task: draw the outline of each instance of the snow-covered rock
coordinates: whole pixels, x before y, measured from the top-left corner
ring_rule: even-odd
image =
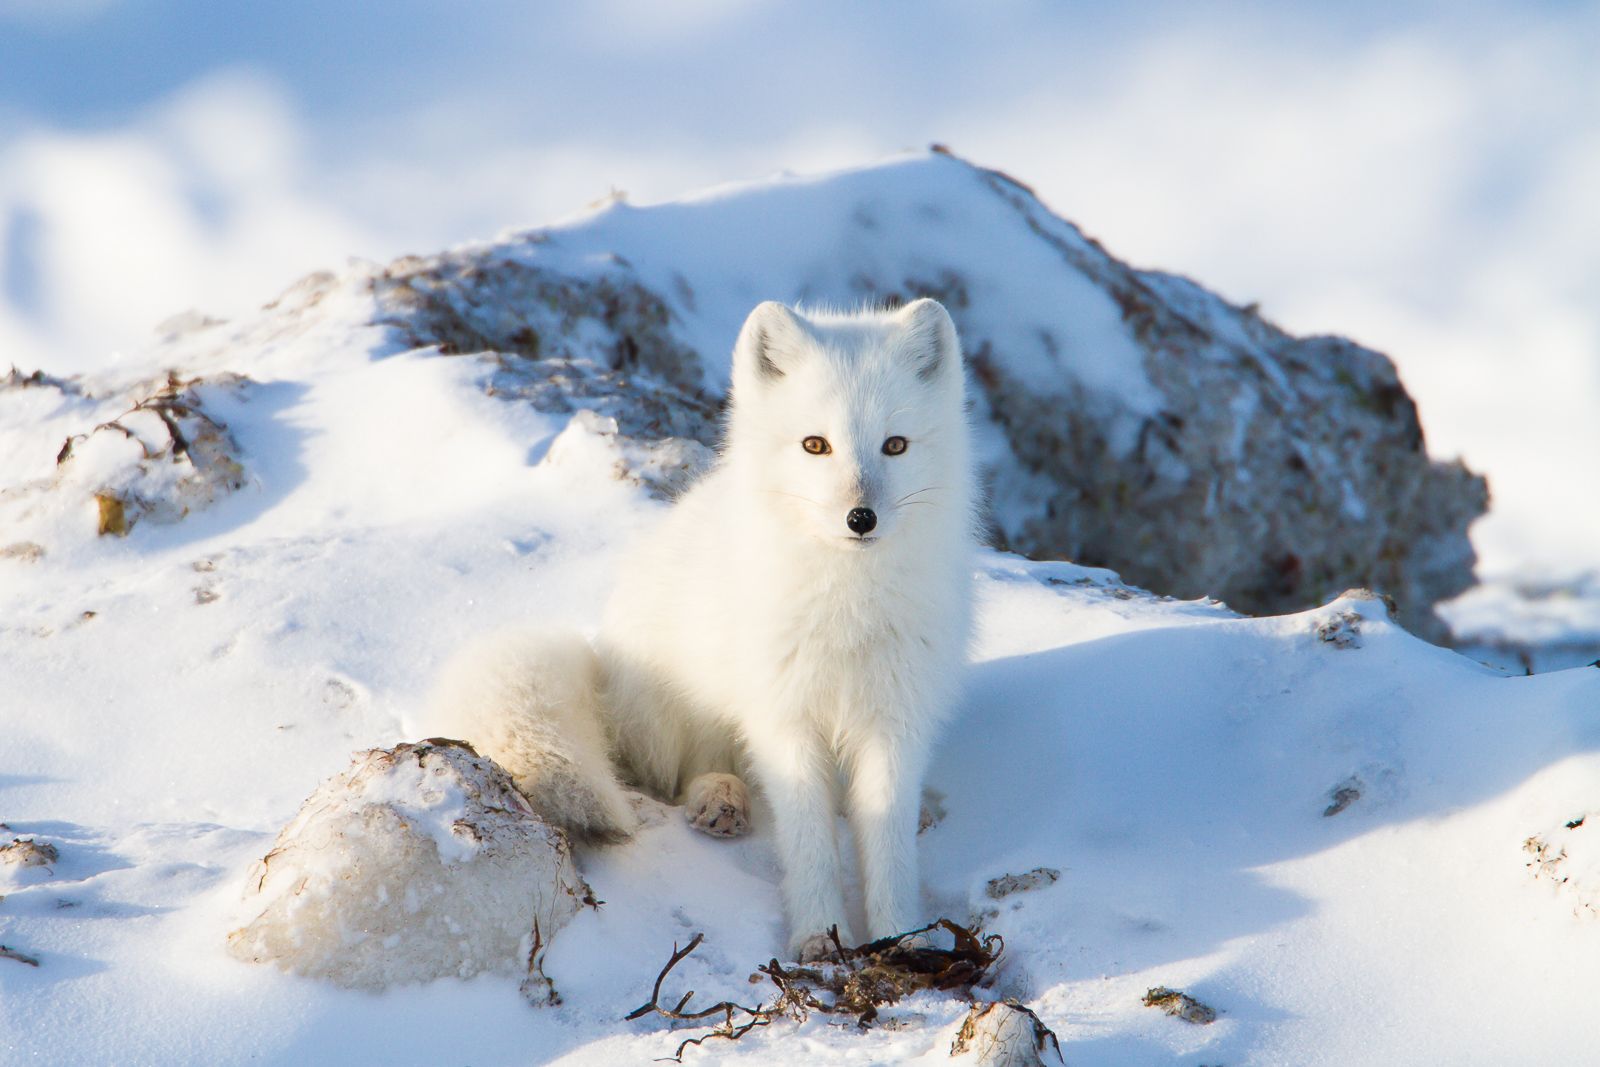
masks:
[[[566,428],[554,438],[541,463],[550,467],[574,472],[580,478],[591,477],[595,471],[608,471],[615,481],[644,487],[656,499],[670,499],[687,487],[697,475],[708,469],[714,461],[714,455],[709,448],[690,438],[670,437],[658,440],[641,440],[619,433],[617,420],[585,409],[576,412]]]
[[[1414,405],[1388,358],[1340,338],[1293,338],[1249,308],[1235,307],[1184,278],[1129,268],[1042,205],[1026,187],[998,173],[938,155],[873,171],[739,190],[698,202],[637,210],[616,203],[587,222],[545,229],[429,258],[399,260],[371,280],[384,321],[418,344],[593,361],[617,373],[643,372],[680,389],[693,420],[720,383],[731,334],[707,345],[692,319],[729,320],[760,298],[840,304],[940,298],[958,322],[984,408],[1005,443],[991,454],[995,536],[1004,548],[1113,568],[1138,584],[1175,596],[1218,596],[1247,613],[1270,614],[1310,606],[1349,586],[1373,586],[1395,597],[1412,629],[1438,641],[1446,634],[1430,607],[1470,586],[1475,557],[1465,530],[1488,505],[1484,480],[1457,464],[1430,461]],[[705,236],[690,248],[657,239],[673,214],[697,216]],[[777,236],[748,229],[753,209],[770,214]],[[724,278],[746,263],[750,281],[730,286]],[[705,438],[699,427],[679,424],[669,434]]]
[[[19,393],[17,408],[49,406],[76,412],[80,431],[67,434],[56,450],[52,469],[47,475],[0,488],[0,521],[8,531],[3,552],[12,557],[37,558],[45,553],[39,541],[59,537],[65,529],[123,536],[139,521],[168,525],[207,507],[246,484],[247,476],[228,426],[210,411],[219,393],[243,394],[251,385],[244,377],[226,371],[211,378],[181,379],[176,373],[118,388],[110,386],[91,394],[77,383],[34,374],[25,377],[14,370],[0,382],[0,395]],[[38,539],[11,540],[19,534]]]
[[[284,969],[351,987],[371,988],[483,973],[525,976],[523,992],[538,1003],[555,997],[539,965],[551,939],[592,895],[573,865],[567,836],[539,819],[502,769],[461,742],[434,740],[360,754],[351,769],[323,784],[279,836],[273,849],[249,871],[245,896],[248,919],[228,936],[228,951],[240,960],[275,963]]]
[[[1043,1067],[1048,1064],[1064,1064],[1055,1034],[1028,1008],[1012,1000],[975,1006],[960,1027],[951,1046],[951,1056],[979,1067]]]

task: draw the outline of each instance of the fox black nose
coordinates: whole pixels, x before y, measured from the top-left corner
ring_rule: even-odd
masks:
[[[865,535],[875,528],[876,520],[875,512],[871,509],[863,507],[856,507],[849,512],[846,520],[848,528],[853,532],[859,535]]]

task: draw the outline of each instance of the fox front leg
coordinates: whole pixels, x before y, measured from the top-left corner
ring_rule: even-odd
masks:
[[[833,763],[821,738],[803,730],[768,729],[749,739],[749,759],[773,810],[776,847],[783,868],[782,893],[790,929],[789,958],[804,961],[825,957],[832,948],[828,930],[837,926],[841,940],[852,943],[843,900],[841,863],[837,844]]]
[[[920,811],[920,788],[927,760],[927,746],[915,741],[880,734],[863,739],[847,757],[849,816],[858,851],[869,938],[876,941],[920,926],[920,895],[916,840]]]

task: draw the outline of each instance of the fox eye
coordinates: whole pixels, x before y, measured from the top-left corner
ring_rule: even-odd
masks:
[[[882,452],[887,455],[893,456],[897,456],[905,452],[908,444],[906,438],[899,436],[891,436],[885,440],[882,446]]]
[[[807,453],[814,455],[825,455],[831,453],[832,449],[829,443],[825,438],[813,435],[803,439],[802,446]]]

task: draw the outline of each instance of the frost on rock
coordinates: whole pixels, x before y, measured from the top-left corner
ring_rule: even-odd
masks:
[[[1029,1009],[1017,1002],[1008,1000],[974,1007],[960,1027],[950,1051],[952,1057],[969,1056],[972,1063],[988,1067],[1041,1067],[1046,1064],[1063,1064],[1057,1036]]]
[[[276,963],[285,970],[361,989],[486,973],[525,978],[522,990],[535,1002],[551,1002],[555,994],[539,968],[543,950],[591,894],[575,867],[566,835],[538,819],[504,770],[463,743],[437,739],[359,754],[352,768],[322,785],[280,835],[273,850],[251,867],[244,896],[250,919],[227,936],[230,954],[243,961]]]
[[[213,504],[246,483],[245,469],[237,459],[239,449],[225,424],[206,412],[207,395],[221,389],[240,395],[250,388],[248,378],[225,372],[209,378],[181,379],[174,373],[127,390],[121,401],[127,408],[114,417],[67,436],[57,453],[52,476],[0,489],[0,515],[18,529],[43,529],[64,511],[83,512],[82,525],[101,535],[125,535],[140,521],[169,525]],[[46,549],[32,541],[6,546],[6,554],[33,560],[43,555]],[[78,395],[76,385],[55,382],[64,395]],[[47,384],[34,381],[35,377],[21,380],[24,386]]]
[[[619,433],[616,419],[581,409],[551,444],[541,464],[568,471],[583,479],[598,471],[619,482],[642,486],[656,499],[669,499],[677,495],[714,462],[714,454],[699,442],[683,438],[640,440]]]

